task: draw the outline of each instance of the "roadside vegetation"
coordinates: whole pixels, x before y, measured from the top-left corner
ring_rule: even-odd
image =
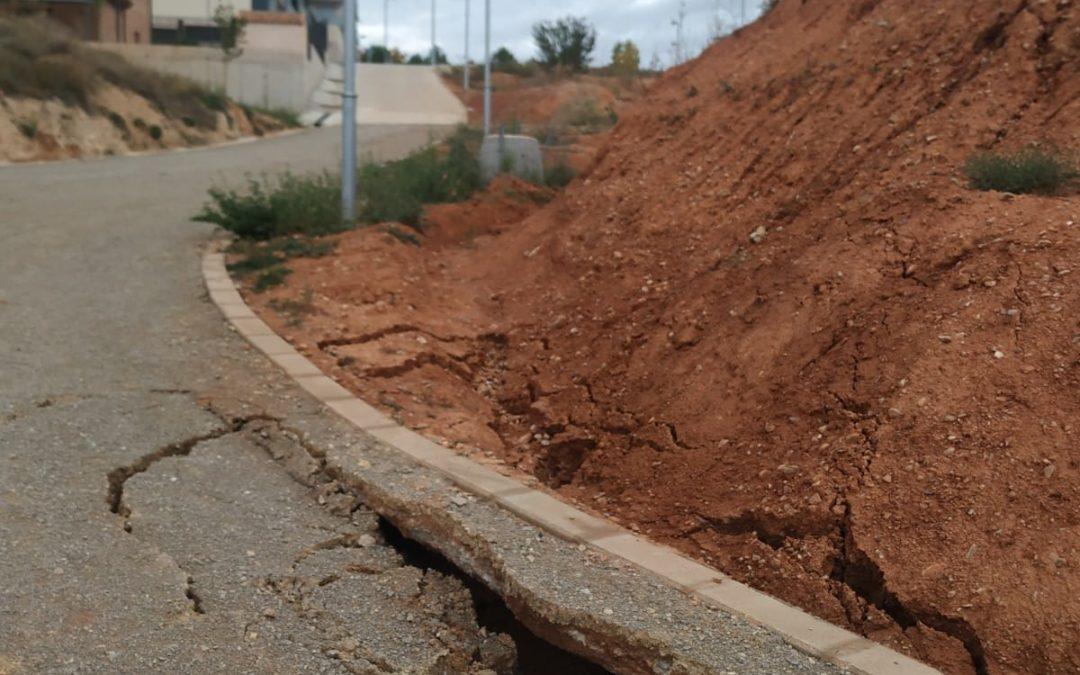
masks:
[[[977,190],[1006,192],[1017,194],[1032,194],[1053,195],[1063,191],[1073,184],[1080,175],[1073,160],[1060,150],[1029,147],[1012,154],[986,152],[977,154],[968,159],[964,169],[972,188]]]

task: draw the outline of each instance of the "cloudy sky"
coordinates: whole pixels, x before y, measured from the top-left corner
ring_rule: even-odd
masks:
[[[680,0],[551,0],[535,2],[516,0],[492,0],[492,49],[506,45],[521,61],[536,55],[529,29],[534,23],[571,14],[585,17],[596,26],[598,37],[593,64],[601,65],[609,61],[612,47],[616,41],[631,39],[639,46],[643,66],[647,66],[654,56],[665,66],[672,62],[676,28],[671,24],[679,13]],[[431,0],[358,0],[361,44],[383,43],[383,2],[389,3],[389,43],[407,53],[426,52],[430,49]],[[738,25],[744,5],[747,22],[758,15],[761,0],[685,0],[684,41],[688,52],[695,54],[703,48],[717,19],[730,29]],[[448,53],[451,62],[462,62],[464,53],[465,0],[436,0],[437,44]],[[471,20],[470,57],[475,61],[482,60],[483,40],[483,0],[471,0]]]

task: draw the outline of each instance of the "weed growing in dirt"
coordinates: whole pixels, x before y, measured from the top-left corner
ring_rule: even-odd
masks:
[[[253,285],[253,289],[257,294],[282,284],[291,272],[288,268],[278,266],[265,270],[258,275]]]
[[[122,116],[118,113],[114,111],[110,111],[107,115],[111,123],[118,129],[122,131],[127,131],[127,126],[126,122]]]
[[[329,173],[301,176],[287,172],[276,178],[248,179],[247,189],[243,191],[227,188],[211,188],[209,193],[211,200],[194,219],[218,225],[243,239],[264,240],[295,234],[314,236],[328,234],[345,230],[341,220],[340,187],[337,178]]]
[[[555,119],[565,125],[585,130],[590,133],[606,129],[617,123],[618,119],[613,109],[609,107],[601,110],[596,100],[591,98],[572,101],[556,112]]]
[[[151,125],[148,130],[150,136],[153,140],[158,141],[163,137],[163,131],[161,127],[157,125]]]
[[[272,299],[268,304],[273,310],[287,318],[287,325],[294,327],[301,325],[305,317],[315,313],[316,309],[313,300],[313,290],[306,287],[299,297],[295,299]]]
[[[547,170],[545,176],[544,184],[553,189],[561,189],[570,183],[577,175],[574,169],[564,162],[559,162]]]
[[[301,257],[316,258],[326,256],[333,252],[336,243],[329,241],[315,241],[300,237],[284,237],[264,242],[239,239],[229,247],[229,253],[236,255],[238,259],[227,266],[230,272],[240,276],[281,264],[290,259]]]
[[[1032,147],[1010,155],[995,153],[980,153],[969,158],[964,169],[972,188],[979,190],[989,190],[1021,194],[1054,194],[1059,192],[1080,175],[1069,159],[1061,152]]]
[[[36,121],[30,120],[21,119],[16,120],[16,124],[21,134],[27,138],[33,138],[37,132],[37,125]]]
[[[381,165],[369,164],[360,169],[360,219],[369,223],[388,222],[399,222],[419,228],[422,206],[426,204],[462,201],[482,187],[477,151],[478,139],[473,131],[462,128],[448,139],[446,153],[433,145],[413,153],[403,159]]]

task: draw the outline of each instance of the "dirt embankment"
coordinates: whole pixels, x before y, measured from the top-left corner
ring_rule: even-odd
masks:
[[[958,168],[978,149],[1012,150],[1036,141],[1074,150],[1080,145],[1080,22],[1074,2],[979,1],[925,7],[905,0],[786,1],[762,20],[662,78],[643,103],[626,112],[589,171],[554,202],[511,227],[477,227],[478,235],[409,246],[372,230],[344,235],[333,258],[298,261],[286,287],[252,299],[273,323],[345,384],[427,434],[540,480],[552,489],[721,568],[732,576],[953,673],[1080,671],[1080,471],[1077,436],[1080,419],[1080,293],[1080,201],[1075,194],[1047,198],[971,191]]]
[[[11,17],[0,14],[0,161],[33,161],[118,154],[133,151],[196,146],[284,129],[287,122],[268,113],[240,107],[225,97],[179,77],[157,73],[78,40],[64,28],[41,17]]]

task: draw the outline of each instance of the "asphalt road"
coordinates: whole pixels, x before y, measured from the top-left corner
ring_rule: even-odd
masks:
[[[411,566],[383,539],[376,516],[337,488],[277,417],[316,414],[309,399],[297,396],[270,365],[230,331],[202,288],[198,255],[213,229],[189,220],[212,184],[241,181],[244,173],[312,170],[337,165],[337,130],[322,130],[227,147],[164,155],[0,167],[0,672],[425,672],[440,666],[455,672],[506,664],[506,644],[477,630],[469,595],[457,580]],[[426,142],[430,132],[421,128],[383,128],[360,133],[365,147],[375,158],[389,158]]]

